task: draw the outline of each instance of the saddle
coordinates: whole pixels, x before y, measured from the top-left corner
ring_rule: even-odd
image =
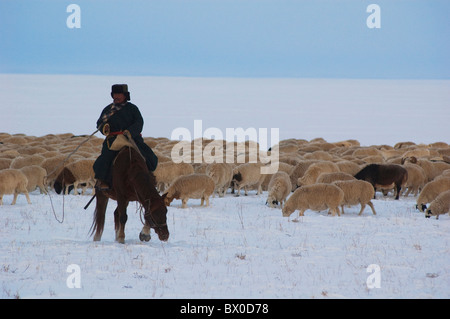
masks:
[[[139,153],[139,150],[134,142],[135,141],[131,142],[125,135],[121,134],[119,136],[118,134],[111,145],[109,145],[109,149],[113,151],[119,151],[124,147],[132,147],[136,149]]]

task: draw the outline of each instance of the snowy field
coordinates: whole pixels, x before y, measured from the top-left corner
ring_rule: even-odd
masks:
[[[82,209],[91,196],[70,196],[51,195],[57,219],[64,219],[62,225],[55,219],[49,196],[41,195],[37,191],[31,194],[32,205],[28,205],[24,196],[20,196],[16,206],[8,206],[13,196],[5,196],[5,205],[1,207],[0,260],[1,298],[264,298],[449,298],[450,270],[449,265],[450,239],[450,219],[449,215],[427,219],[415,209],[415,199],[411,197],[396,201],[391,197],[383,198],[380,193],[374,203],[378,215],[373,216],[369,207],[358,217],[359,207],[347,208],[345,214],[340,217],[309,211],[300,219],[282,217],[281,209],[265,207],[266,192],[258,196],[252,191],[247,197],[228,194],[223,198],[213,198],[209,207],[199,207],[199,200],[189,200],[187,209],[181,209],[181,201],[175,201],[168,211],[169,242],[160,242],[153,230],[151,242],[141,243],[137,238],[142,226],[136,205],[131,203],[128,210],[129,219],[126,228],[126,244],[119,244],[114,241],[113,220],[114,201],[108,206],[105,231],[101,242],[93,242],[88,234],[95,202],[86,211]],[[76,272],[68,266],[79,265],[79,289],[72,276]],[[367,267],[378,264],[378,285],[372,269]]]
[[[331,142],[355,138],[364,146],[385,144],[392,145],[398,142],[409,141],[428,144],[439,141],[450,142],[449,122],[450,80],[363,80],[341,79],[278,79],[194,78],[57,75],[20,75],[0,74],[0,95],[8,98],[0,106],[0,132],[19,133],[37,136],[70,132],[77,135],[95,132],[96,122],[103,108],[111,102],[110,91],[113,83],[128,83],[132,102],[139,107],[145,121],[142,135],[148,137],[170,137],[177,127],[187,128],[194,136],[194,120],[202,120],[202,133],[209,127],[219,128],[225,136],[226,128],[269,128],[279,128],[279,140],[293,138],[310,140],[319,137]]]
[[[367,207],[362,216],[358,216],[359,207],[346,208],[346,215],[332,217],[323,212],[308,211],[299,219],[282,217],[280,208],[270,208],[265,205],[267,194],[236,197],[212,198],[210,207],[199,207],[200,201],[190,200],[187,209],[181,209],[181,202],[176,200],[168,210],[169,241],[161,243],[152,230],[151,242],[141,243],[137,237],[142,227],[136,203],[130,203],[125,245],[114,242],[113,219],[114,202],[110,201],[102,242],[94,243],[89,235],[95,201],[87,210],[83,209],[91,196],[41,195],[36,191],[30,194],[32,204],[28,205],[24,196],[19,196],[16,206],[10,206],[12,195],[6,195],[0,213],[0,298],[329,298],[450,298],[450,219],[449,215],[427,219],[415,209],[415,197],[383,198],[379,192],[374,203],[377,216]],[[280,140],[289,138],[306,139],[321,137],[330,142],[356,138],[364,146],[410,141],[417,143],[450,142],[449,121],[450,81],[317,80],[297,79],[227,79],[14,75],[0,75],[0,93],[5,99],[0,105],[0,132],[17,133],[39,136],[59,133],[90,134],[103,107],[109,103],[111,83],[129,83],[131,101],[139,106],[145,119],[144,137],[169,137],[176,127],[185,127],[193,132],[194,120],[203,120],[203,129],[214,127],[224,131],[229,127],[279,128]]]

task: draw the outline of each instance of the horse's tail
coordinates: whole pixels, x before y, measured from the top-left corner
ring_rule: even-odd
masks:
[[[100,193],[99,191],[96,197],[97,200],[93,218],[93,222],[90,229],[90,236],[94,235],[94,241],[100,241],[104,227],[106,208],[108,200],[109,199],[105,196],[100,196],[99,197]]]

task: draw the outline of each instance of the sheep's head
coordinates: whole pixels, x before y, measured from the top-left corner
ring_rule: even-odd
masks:
[[[414,156],[408,156],[410,157],[406,157],[401,159],[401,163],[403,165],[406,161],[406,163],[410,162],[409,163],[417,164],[417,162],[418,162],[416,157]]]
[[[267,200],[265,204],[269,206],[270,207],[275,207],[273,206],[278,205],[278,201],[271,196],[268,196]]]
[[[172,197],[168,196],[168,193],[166,193],[161,196],[164,201],[164,203],[166,206],[170,206],[170,203],[173,201],[174,197]]]
[[[426,211],[427,209],[426,205],[424,204],[420,204],[420,208],[419,209],[419,205],[416,204],[416,209],[422,212]]]
[[[296,210],[289,207],[289,206],[285,204],[285,205],[282,209],[282,213],[283,217],[288,217]]]
[[[236,185],[240,185],[239,184],[242,180],[242,176],[240,172],[238,172],[234,174],[232,180]]]
[[[435,215],[431,210],[432,209],[427,209],[425,212],[425,218],[430,218],[430,217]],[[438,219],[439,215],[437,214],[436,213],[436,219]]]

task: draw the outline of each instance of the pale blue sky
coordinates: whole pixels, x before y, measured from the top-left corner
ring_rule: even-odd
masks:
[[[0,73],[25,73],[188,76],[356,78],[421,78],[450,79],[450,0],[369,0],[309,0],[305,1],[269,0],[119,0],[62,1],[58,0],[0,0]],[[67,6],[73,2],[81,7],[81,29],[69,29],[66,24]],[[377,3],[381,9],[381,29],[369,29],[366,24],[368,4]]]

